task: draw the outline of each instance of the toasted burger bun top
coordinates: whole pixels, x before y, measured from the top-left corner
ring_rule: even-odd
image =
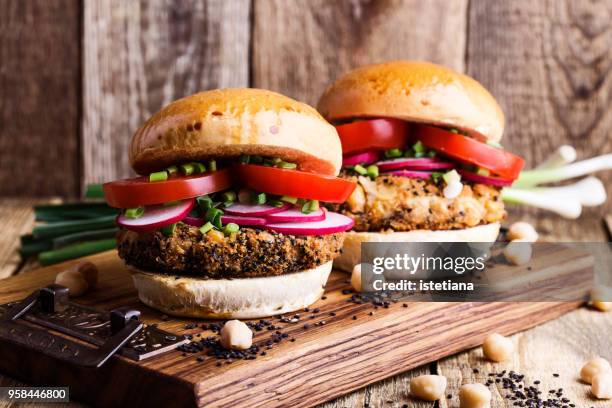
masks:
[[[394,61],[380,64],[365,66],[346,73],[327,88],[317,105],[319,110],[329,121],[339,121],[354,118],[377,117],[391,117],[413,122],[417,122],[454,127],[467,132],[482,140],[500,141],[504,128],[504,115],[493,96],[476,80],[447,68],[427,62],[407,61]]]
[[[145,174],[162,169],[174,164],[213,158],[236,157],[242,154],[278,157],[298,164],[298,169],[331,175],[338,174],[341,164],[342,154],[340,141],[334,127],[327,123],[314,108],[274,92],[257,89],[220,89],[195,94],[173,102],[152,116],[133,136],[129,154],[131,165],[137,173]]]

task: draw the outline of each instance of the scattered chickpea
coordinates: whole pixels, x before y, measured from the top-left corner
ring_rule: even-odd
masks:
[[[98,269],[93,263],[89,262],[84,262],[76,265],[76,269],[83,275],[88,284],[90,289],[96,287],[98,280]]]
[[[482,346],[485,357],[492,361],[499,362],[504,361],[509,359],[514,351],[514,345],[512,340],[497,333],[493,333],[485,338]]]
[[[531,260],[532,254],[532,248],[530,243],[525,241],[519,240],[512,241],[504,248],[503,253],[505,257],[511,264],[518,265],[523,265],[527,263]]]
[[[361,264],[358,264],[354,266],[351,276],[350,282],[352,287],[356,292],[361,292],[362,290],[361,273]]]
[[[592,306],[601,311],[606,312],[612,310],[612,302],[608,302],[600,301],[597,300],[592,302]]]
[[[98,271],[96,266],[90,262],[83,262],[76,265],[57,274],[55,279],[55,283],[66,287],[69,289],[69,295],[72,297],[78,297],[84,294],[89,290],[94,288],[96,286],[98,279]]]
[[[368,281],[362,283],[362,264],[358,264],[354,266],[351,276],[351,285],[356,292],[362,292],[367,291],[368,287],[372,287],[373,281],[384,281],[384,276],[371,273],[367,274]]]
[[[443,398],[447,384],[447,378],[439,375],[422,375],[410,380],[410,391],[413,396],[426,401],[435,401]]]
[[[507,236],[510,241],[517,240],[522,240],[526,242],[536,242],[539,236],[537,232],[533,226],[527,222],[522,221],[513,223],[509,228]]]
[[[591,292],[591,305],[595,308],[601,311],[606,312],[612,310],[612,302],[604,301],[604,299],[612,299],[612,288],[601,285],[596,285]]]
[[[489,389],[485,385],[478,383],[473,384],[466,384],[461,387],[459,392],[460,406],[462,408],[490,408],[490,403],[492,395]]]
[[[238,320],[231,320],[226,323],[220,331],[220,341],[222,346],[226,349],[241,350],[245,350],[251,347],[253,334],[250,328],[244,323]]]
[[[600,372],[593,376],[592,381],[592,385],[591,389],[594,396],[599,399],[612,399],[612,372]]]
[[[586,362],[582,368],[580,372],[580,378],[586,383],[591,384],[594,376],[599,373],[612,373],[612,368],[609,362],[605,359],[601,357],[596,357]]]

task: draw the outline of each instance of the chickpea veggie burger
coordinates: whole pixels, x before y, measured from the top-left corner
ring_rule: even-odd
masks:
[[[279,314],[304,308],[319,298],[331,270],[333,259],[339,255],[345,232],[354,225],[353,218],[325,209],[320,203],[343,203],[355,188],[355,182],[337,177],[342,161],[341,143],[336,132],[313,108],[273,92],[254,89],[226,89],[199,93],[173,102],[151,117],[133,136],[130,149],[130,162],[141,177],[111,182],[103,186],[108,205],[124,209],[116,221],[121,228],[118,237],[118,253],[130,268],[141,301],[168,314],[193,317],[250,318]]]
[[[341,139],[343,152],[342,178],[359,183],[347,202],[329,207],[356,220],[353,230],[347,234],[342,255],[335,261],[338,268],[349,270],[359,261],[361,241],[418,241],[427,242],[460,241],[487,242],[496,240],[501,222],[506,216],[500,192],[502,187],[511,185],[518,176],[524,164],[523,159],[504,150],[499,143],[504,130],[504,116],[493,96],[474,79],[437,65],[425,62],[397,61],[359,68],[346,74],[329,86],[318,103],[319,112],[335,125]]]

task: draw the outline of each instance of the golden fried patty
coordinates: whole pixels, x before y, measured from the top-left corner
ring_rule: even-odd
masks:
[[[159,231],[148,232],[120,231],[117,238],[119,255],[128,265],[144,270],[176,275],[188,275],[218,279],[223,278],[237,278],[278,275],[306,270],[330,261],[339,255],[344,239],[343,234],[334,234],[319,236],[294,236],[248,228],[244,228],[230,236],[220,237],[210,234],[202,234],[198,228],[183,224],[178,224],[172,236],[166,236]]]
[[[372,181],[367,177],[350,175],[343,172],[342,177],[358,182],[356,189],[345,203],[333,209],[355,219],[354,231],[378,231],[391,229],[397,231],[407,231],[419,229],[439,230],[462,229],[503,220],[506,215],[499,188],[480,184],[465,184],[460,195],[453,199],[446,199],[443,194],[443,185],[428,179],[417,179],[383,174]]]

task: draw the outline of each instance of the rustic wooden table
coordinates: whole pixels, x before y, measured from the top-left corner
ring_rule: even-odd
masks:
[[[458,389],[463,383],[487,381],[488,373],[512,370],[525,374],[525,380],[530,383],[536,380],[541,381],[540,388],[546,392],[551,389],[563,388],[565,396],[579,407],[610,407],[610,401],[598,401],[592,398],[588,386],[578,382],[577,375],[582,363],[590,357],[600,355],[612,361],[612,313],[601,313],[585,307],[570,313],[556,320],[527,331],[511,336],[518,351],[512,360],[506,363],[492,364],[483,359],[481,348],[474,349],[435,362],[372,385],[323,405],[324,408],[356,407],[458,407]],[[0,224],[5,230],[0,236],[0,279],[20,273],[28,273],[36,268],[36,263],[21,261],[17,252],[19,235],[29,231],[34,223],[31,207],[36,201],[24,199],[1,199],[0,204]],[[539,229],[542,239],[552,241],[610,241],[606,221],[595,215],[587,214],[578,221],[572,221],[532,214],[523,214],[520,218],[530,221]],[[409,381],[412,377],[429,373],[444,374],[450,381],[446,392],[452,398],[441,400],[438,405],[413,400],[409,396]],[[493,408],[512,407],[514,402],[503,398],[504,392],[500,383],[497,387],[493,387]],[[11,378],[0,375],[0,386],[13,386],[22,384]],[[0,401],[0,408],[13,406],[8,403]],[[82,405],[71,402],[65,406],[76,407]],[[612,220],[607,218],[608,225],[612,224]],[[515,214],[511,219],[519,217]]]

